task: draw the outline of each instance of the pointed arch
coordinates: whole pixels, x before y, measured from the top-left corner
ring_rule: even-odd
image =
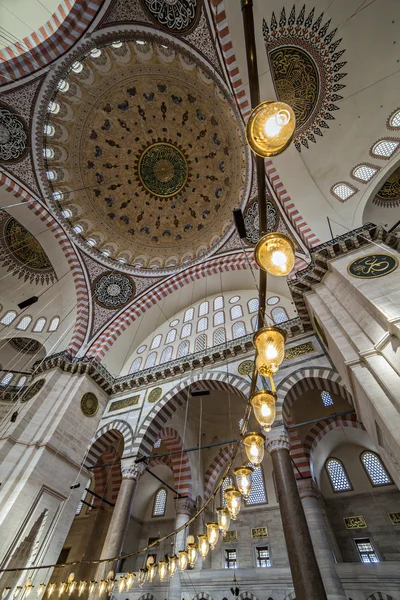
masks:
[[[357,419],[356,413],[335,418],[335,419],[326,420],[316,423],[307,435],[304,441],[304,451],[310,465],[312,460],[312,456],[319,442],[331,431],[340,427],[352,428],[366,431],[364,426]]]
[[[174,478],[174,488],[182,495],[186,495],[190,498],[192,498],[192,476],[189,458],[187,453],[183,453],[179,454],[174,454],[169,457]],[[161,429],[159,436],[167,448],[171,452],[183,451],[183,444],[179,435],[176,430],[169,427],[165,427]]]
[[[133,439],[133,431],[130,425],[124,421],[120,420],[115,420],[108,423],[96,432],[91,442],[90,449],[85,460],[85,468],[93,466],[97,461],[100,455],[105,449],[111,445],[119,445],[122,439],[123,447],[123,451],[121,455],[130,453]]]
[[[206,592],[200,592],[194,596],[192,600],[213,600],[212,596]]]
[[[210,496],[214,488],[215,483],[219,476],[222,471],[229,461],[232,455],[232,448],[228,445],[221,448],[210,464],[206,471],[204,485],[205,483],[204,494],[204,500],[207,500]]]
[[[389,595],[383,592],[379,592],[379,591],[374,593],[367,598],[367,600],[396,600],[396,599]]]
[[[149,593],[144,594],[141,596],[140,596],[138,600],[157,600],[154,595],[148,592]]]
[[[253,594],[249,592],[243,591],[245,592],[240,593],[238,597],[239,599],[240,600],[258,600],[258,598]]]
[[[294,591],[290,593],[285,597],[285,599],[283,600],[296,600],[295,592]]]

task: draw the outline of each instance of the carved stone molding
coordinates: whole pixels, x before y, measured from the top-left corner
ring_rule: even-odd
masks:
[[[279,450],[290,450],[290,441],[288,433],[285,427],[283,426],[276,427],[266,434],[266,443],[265,443],[267,451],[271,454]]]
[[[121,470],[122,478],[132,480],[138,480],[143,472],[145,467],[144,463],[135,463],[131,459],[127,460],[121,460]]]
[[[320,493],[314,482],[311,478],[297,479],[297,483],[299,491],[300,497],[302,500],[306,498],[314,498],[319,499],[321,494]]]
[[[176,514],[185,514],[190,517],[194,509],[194,503],[192,499],[188,498],[181,498],[176,501],[175,510],[176,508]]]

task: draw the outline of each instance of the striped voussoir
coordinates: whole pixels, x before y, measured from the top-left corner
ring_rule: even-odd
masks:
[[[202,278],[225,271],[243,270],[248,268],[246,260],[242,253],[235,253],[235,254],[218,257],[189,268],[177,274],[172,276],[159,284],[151,290],[146,292],[140,297],[135,298],[134,303],[128,307],[110,323],[107,327],[92,344],[88,350],[87,355],[101,361],[117,339],[130,325],[153,305],[159,303],[170,294],[195,281]]]
[[[251,108],[240,76],[239,67],[235,55],[231,38],[227,17],[224,6],[224,0],[210,0],[210,2],[225,64],[236,99],[240,111],[245,122],[251,111]],[[319,244],[320,242],[299,212],[295,207],[280,178],[271,160],[266,158],[265,165],[267,178],[291,223],[307,247],[312,247]]]
[[[148,592],[148,593],[142,595],[138,600],[156,600],[156,599],[153,594],[152,594]]]
[[[296,398],[308,391],[316,389],[329,392],[340,396],[352,405],[352,398],[345,386],[340,375],[335,370],[324,367],[313,367],[305,369],[301,369],[291,374],[280,383],[277,388],[277,402],[276,404],[277,420],[283,419],[287,422],[294,402]]]
[[[227,373],[217,371],[208,373],[195,375],[180,382],[164,396],[156,406],[154,406],[141,425],[133,445],[132,454],[136,455],[150,455],[162,429],[177,409],[186,403],[191,386],[195,389],[222,390],[245,396],[249,391],[249,383],[240,377]]]
[[[200,592],[194,596],[192,600],[213,600],[212,596],[206,592]]]
[[[101,454],[98,460],[98,463],[92,471],[95,481],[95,485],[94,492],[101,498],[94,497],[93,498],[93,507],[104,506],[100,499],[104,498],[111,502],[115,502],[116,501],[122,480],[120,456],[117,450],[113,447],[110,447]],[[113,466],[105,467],[108,464]]]
[[[169,452],[182,452],[179,454],[172,454],[170,458],[174,480],[174,487],[179,494],[192,498],[192,478],[189,458],[187,453],[182,453],[183,445],[181,438],[174,428],[164,427],[160,432],[159,436],[167,448]]]
[[[243,592],[241,592],[238,597],[241,600],[258,600],[258,598],[253,594],[249,592],[245,591]]]
[[[290,453],[293,463],[293,468],[296,479],[306,478],[311,476],[309,461],[309,458],[306,454],[301,440],[297,428],[289,429],[290,447]],[[287,424],[290,426],[294,424],[291,416],[289,416]]]
[[[149,468],[152,468],[161,465],[166,466],[172,470],[172,466],[171,461],[169,456],[163,456],[161,457],[157,457],[149,459],[148,464],[147,462]]]
[[[364,425],[358,421],[355,413],[346,415],[332,419],[321,421],[314,425],[307,435],[304,441],[304,450],[310,464],[312,460],[312,454],[315,450],[318,444],[329,432],[341,427],[353,428],[365,431]]]
[[[121,420],[116,420],[106,424],[100,429],[96,433],[91,442],[90,449],[84,463],[85,468],[90,467],[96,464],[99,457],[106,448],[111,445],[116,448],[116,445],[122,444],[120,456],[131,454],[132,443],[133,439],[133,430],[129,424]]]
[[[367,598],[367,600],[395,600],[393,597],[383,592],[379,592],[379,591],[374,593]]]
[[[207,500],[210,496],[215,486],[216,482],[223,471],[225,467],[228,463],[232,455],[232,447],[227,445],[221,448],[210,464],[206,471],[205,476],[204,500]]]
[[[285,599],[283,600],[296,600],[295,592],[294,591],[290,593],[285,597]]]
[[[69,239],[63,229],[54,219],[46,208],[18,183],[3,173],[0,176],[0,185],[4,186],[8,192],[23,202],[27,202],[29,207],[40,219],[46,226],[52,230],[57,241],[61,247],[67,260],[69,266],[74,280],[77,300],[77,315],[74,329],[69,346],[68,351],[74,355],[78,352],[85,339],[88,325],[89,311],[89,298],[84,274],[77,255]]]
[[[4,85],[22,78],[34,72],[43,68],[67,52],[84,34],[91,24],[102,5],[104,0],[63,0],[49,20],[45,24],[18,43],[10,45],[0,51],[0,60],[2,64],[2,73],[0,77],[0,83]]]

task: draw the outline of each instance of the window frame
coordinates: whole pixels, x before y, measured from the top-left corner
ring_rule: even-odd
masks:
[[[257,314],[259,311],[259,302],[258,298],[252,298],[247,301],[247,309],[249,314],[252,315]],[[255,310],[250,310],[250,305],[252,302],[256,302],[257,304],[257,309]]]
[[[183,322],[184,324],[189,323],[194,319],[194,307],[187,308],[184,314]],[[190,317],[187,316],[189,312],[190,316],[191,315]]]
[[[254,547],[255,557],[255,567],[258,568],[271,568],[272,566],[270,547],[269,543],[268,545],[260,546],[255,545]],[[267,559],[259,557],[259,551],[265,550],[266,549],[268,553],[268,557]],[[263,565],[259,564],[258,565],[259,561],[264,561],[262,560],[268,561],[270,565]]]
[[[224,556],[224,568],[227,569],[232,569],[234,570],[238,568],[238,554],[236,546],[235,548],[223,548]],[[230,552],[235,553],[235,559],[231,561],[228,557],[228,553],[231,553]],[[234,562],[234,566],[229,566],[229,562]]]
[[[372,451],[368,449],[364,449],[359,456],[360,461],[365,472],[372,486],[373,487],[378,488],[393,485],[394,483],[381,458],[377,453]],[[383,469],[390,481],[387,483],[382,483],[380,484],[374,483],[369,473],[367,468],[364,463],[362,458],[365,453],[373,454],[379,461]]]
[[[9,310],[1,317],[0,322],[1,324],[7,327],[11,325],[15,320],[18,316],[17,312],[13,310]],[[13,318],[7,323],[4,322],[4,319],[10,314],[14,314]]]
[[[167,334],[165,340],[165,344],[171,344],[175,342],[177,335],[177,329],[175,328],[171,329],[170,329]],[[172,336],[171,338],[169,337]]]
[[[370,148],[370,156],[382,160],[389,160],[399,151],[400,147],[400,139],[396,137],[387,136],[378,139],[374,142]],[[387,142],[392,143],[397,145],[393,150],[393,152],[389,155],[379,154],[375,153],[376,146],[383,142]]]
[[[219,326],[214,330],[213,335],[213,347],[216,346],[217,346],[228,343],[227,342],[227,338],[226,329],[224,325],[220,326]],[[216,339],[215,338],[218,331],[223,330],[224,332],[224,341],[223,341],[216,343]]]
[[[56,315],[55,316],[51,318],[50,323],[49,321],[48,332],[54,333],[53,332],[57,331],[61,323],[61,319],[60,316]],[[51,329],[52,324],[55,319],[58,319],[57,326],[53,329]]]
[[[222,295],[218,295],[220,296],[215,297],[213,301],[213,311],[216,312],[223,310],[224,310],[225,304],[224,296]],[[215,305],[216,304],[217,300],[221,300],[221,306],[216,308]]]
[[[144,370],[152,368],[155,366],[156,366],[157,362],[158,353],[154,350],[155,351],[151,351],[146,357],[146,359],[144,365]],[[151,356],[151,359],[155,354],[154,362],[150,365],[147,364]]]
[[[138,357],[135,357],[135,358],[131,364],[129,371],[129,374],[132,375],[140,371],[142,365],[143,359],[142,355]],[[133,370],[133,366],[137,360],[138,362],[139,360],[139,365],[137,369]]]
[[[210,311],[209,305],[209,301],[207,300],[203,300],[205,301],[201,302],[198,308],[198,317],[203,317],[209,314],[209,309]]]
[[[209,326],[208,323],[208,317],[206,316],[202,316],[197,322],[196,329],[196,333],[201,333],[207,331]],[[205,327],[200,328],[200,324],[202,324],[205,323]]]
[[[334,405],[334,401],[329,391],[324,389],[324,390],[321,391],[321,399],[324,407],[329,407]],[[325,403],[323,394],[328,394],[329,398],[330,398],[331,402],[327,403],[328,404]]]
[[[279,325],[280,324],[288,321],[289,320],[289,316],[284,306],[274,306],[271,310],[270,314],[273,321],[275,325]],[[275,320],[274,313],[274,311],[276,315],[277,310],[281,315],[282,311],[286,317],[286,319],[278,321]]]
[[[244,317],[243,309],[241,305],[242,304],[234,304],[230,309],[230,317],[231,321],[236,321],[236,319],[240,319]],[[234,311],[239,309],[240,313],[238,316],[234,316]]]
[[[29,328],[31,324],[33,319],[31,315],[22,315],[15,327],[18,331],[25,331]],[[25,319],[28,319],[28,323],[27,323],[26,327],[21,327],[21,325]]]
[[[40,333],[43,332],[45,328],[47,323],[47,319],[44,317],[42,316],[37,318],[34,325],[32,329],[32,331],[36,333]],[[39,329],[37,329],[38,323],[42,321],[44,321],[43,323],[43,327],[42,327]],[[50,322],[49,326],[50,328],[50,324],[51,324]]]
[[[265,477],[263,468],[261,464],[256,468],[250,463],[248,463],[248,466],[251,466],[254,470],[254,472],[259,469],[261,474],[264,491],[265,500],[266,501],[262,502],[253,503],[249,504],[246,499],[244,502],[244,508],[261,507],[259,506],[267,505],[269,504]],[[249,496],[250,498],[251,493],[251,491]]]
[[[375,545],[372,543],[371,538],[353,538],[354,543],[359,557],[362,564],[376,564],[381,562],[380,556],[376,550]],[[372,546],[373,552],[364,552],[360,551],[359,547],[357,542],[362,543],[368,543]],[[377,561],[371,561],[370,559],[369,563],[363,561],[362,558],[362,554],[373,554],[377,557]]]
[[[188,323],[184,323],[181,329],[180,335],[180,339],[183,340],[184,340],[187,338],[191,337],[192,333],[192,323],[190,322],[186,322]],[[185,332],[188,331],[188,333]]]
[[[167,488],[163,486],[158,489],[154,495],[152,511],[152,518],[163,517],[165,516],[167,503],[168,495]],[[165,491],[165,500],[162,514],[154,514],[156,502],[158,496],[161,491]]]
[[[187,339],[185,339],[181,341],[177,347],[176,354],[176,358],[179,359],[183,358],[188,355],[190,354],[190,341]],[[187,344],[188,351],[181,355],[179,355],[180,353],[180,348],[184,346],[186,347]]]
[[[206,333],[202,332],[196,337],[195,341],[194,352],[196,353],[205,351],[207,348],[208,341]],[[197,348],[200,339],[204,339],[205,341],[205,343],[204,348],[198,349]]]
[[[244,321],[235,321],[232,325],[231,329],[232,333],[232,340],[240,339],[240,338],[245,336],[247,335],[246,326]],[[238,325],[242,325],[243,327],[244,333],[240,335],[235,336],[234,330]]]
[[[338,458],[334,456],[330,456],[326,459],[325,464],[325,470],[327,474],[332,490],[335,494],[338,493],[346,493],[354,491],[352,483],[345,467],[342,461]],[[327,466],[329,461],[332,460],[332,459],[338,461],[341,465],[345,474],[350,487],[348,489],[344,490],[336,490],[335,488],[332,480]]]
[[[153,337],[149,350],[154,350],[160,347],[161,345],[162,339],[163,337],[161,333],[157,334]]]
[[[171,345],[169,345],[164,347],[161,353],[160,358],[159,365],[164,364],[170,362],[172,359],[173,351],[174,347]],[[164,354],[169,350],[170,351],[169,356],[168,358],[164,360],[163,358]]]

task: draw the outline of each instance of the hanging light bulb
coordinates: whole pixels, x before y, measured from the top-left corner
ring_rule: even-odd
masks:
[[[260,465],[264,457],[265,448],[264,447],[266,438],[262,433],[252,432],[245,435],[243,439],[243,443],[245,447],[246,453],[249,460],[254,466],[256,468]]]
[[[189,555],[188,551],[184,550],[182,550],[178,552],[179,558],[179,565],[180,571],[185,571],[187,568],[189,560]]]
[[[160,560],[162,561],[159,561],[159,573],[160,581],[164,581],[168,572],[168,562],[164,560]]]
[[[262,328],[256,332],[253,338],[253,343],[256,349],[256,367],[261,376],[265,376],[272,377],[278,370],[281,363],[283,362],[285,354],[286,333],[279,328],[272,326]]]
[[[276,413],[275,405],[276,399],[276,393],[269,390],[258,390],[249,398],[252,405],[256,419],[263,429],[267,432],[271,430],[271,426],[275,419]]]
[[[173,577],[177,569],[178,565],[178,557],[175,555],[171,556],[169,556],[169,562],[168,566],[169,572],[170,577]]]
[[[14,591],[13,598],[15,598],[19,595],[23,588],[22,586],[17,586],[15,590]]]
[[[203,560],[205,559],[209,551],[209,544],[207,534],[201,534],[197,536],[198,538],[198,550],[200,555]]]
[[[67,582],[61,582],[59,585],[58,593],[58,597],[61,597],[66,590],[67,586]]]
[[[126,580],[126,589],[128,590],[132,587],[136,576],[135,573],[129,571]]]
[[[56,588],[56,583],[52,583],[49,585],[48,592],[48,596],[50,597],[52,595]]]
[[[107,579],[107,592],[111,593],[113,590],[115,583],[115,579],[112,577],[111,577]]]
[[[147,578],[150,583],[151,583],[156,575],[158,566],[154,561],[153,563],[149,564],[148,569]]]
[[[105,580],[101,580],[99,586],[99,594],[100,596],[105,593],[105,592],[107,588],[107,581]]]
[[[293,240],[286,234],[278,232],[271,232],[262,236],[257,243],[254,251],[255,255],[255,259],[260,268],[272,275],[277,276],[287,276],[293,269],[295,262],[295,246]]]
[[[228,508],[224,507],[221,507],[216,510],[217,514],[218,526],[224,538],[226,534],[226,533],[229,529],[230,523],[230,514]]]
[[[71,573],[68,578],[68,585],[67,592],[68,590],[68,595],[72,595],[76,587],[77,583],[77,582],[74,578],[74,573]]]
[[[238,489],[245,500],[247,500],[250,494],[252,485],[252,475],[254,471],[253,467],[243,465],[243,466],[237,468],[233,471],[236,479],[236,484]]]
[[[118,592],[121,593],[125,591],[126,587],[126,582],[127,578],[125,576],[121,576],[119,580],[118,581]]]
[[[89,595],[93,593],[97,585],[97,581],[90,581],[88,590],[89,594]]]
[[[32,586],[30,579],[29,581],[28,579],[24,586],[23,597],[23,598],[27,598],[30,594],[34,588],[33,584]]]
[[[215,547],[218,541],[219,537],[219,528],[218,523],[212,522],[206,524],[207,530],[207,535],[208,541],[211,549],[212,551]]]
[[[5,587],[2,592],[2,600],[4,600],[8,596],[11,591],[11,587]]]
[[[186,541],[186,546],[187,548],[191,545],[195,544],[195,537],[191,534],[187,536]]]
[[[87,584],[88,583],[84,580],[83,580],[79,582],[78,591],[78,596],[80,597],[84,592],[86,588]]]
[[[197,560],[198,554],[198,544],[194,543],[189,544],[191,545],[187,545],[188,549],[189,564],[193,568]]]
[[[233,486],[228,486],[225,490],[224,494],[228,509],[232,520],[236,520],[237,517],[240,511],[241,505],[241,495],[240,491]]]
[[[292,140],[295,131],[296,123],[295,115],[291,107],[285,103],[277,101],[265,101],[253,109],[248,119],[246,127],[246,134],[247,142],[253,152],[262,157],[269,157],[277,155],[281,153],[288,147]]]
[[[140,587],[142,587],[146,581],[147,577],[147,569],[139,569],[139,573],[138,582]]]

